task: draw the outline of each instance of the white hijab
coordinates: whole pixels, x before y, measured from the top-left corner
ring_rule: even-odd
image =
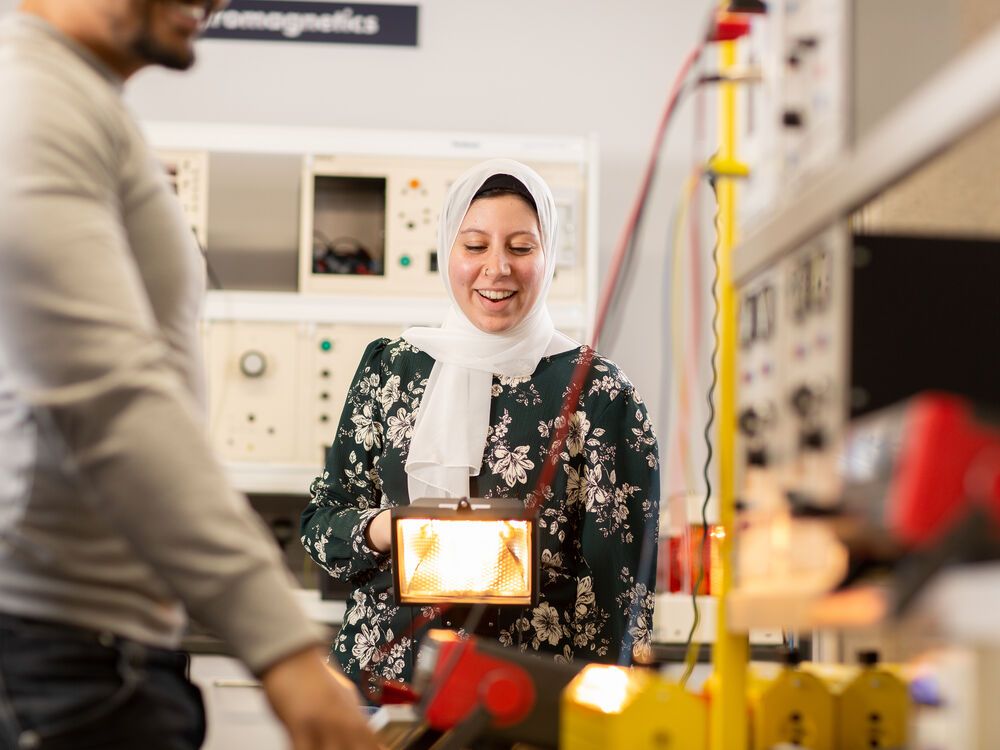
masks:
[[[510,377],[531,376],[542,357],[574,349],[578,344],[555,330],[546,302],[555,269],[558,227],[556,206],[550,189],[536,172],[523,164],[509,159],[492,159],[469,169],[451,185],[439,221],[438,252],[440,274],[452,303],[441,328],[414,327],[403,332],[403,338],[435,359],[417,416],[406,466],[410,501],[425,497],[468,497],[470,476],[478,476],[483,459],[489,425],[492,381],[494,373]],[[461,310],[451,286],[448,270],[452,246],[476,192],[490,177],[500,174],[513,176],[525,186],[536,204],[544,261],[543,282],[533,306],[519,324],[501,333],[486,333],[475,326]]]

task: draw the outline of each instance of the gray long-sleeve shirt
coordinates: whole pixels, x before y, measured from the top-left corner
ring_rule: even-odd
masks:
[[[222,636],[255,672],[321,637],[295,601],[275,545],[245,500],[231,490],[209,446],[201,423],[202,391],[196,320],[204,286],[203,261],[178,203],[121,99],[121,80],[86,51],[36,17],[16,13],[0,21],[0,611],[110,631],[154,645],[175,646],[185,623],[184,610]]]

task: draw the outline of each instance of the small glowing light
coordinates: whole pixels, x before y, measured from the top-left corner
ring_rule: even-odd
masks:
[[[326,352],[332,350],[332,342],[328,339],[323,339],[320,343],[320,347],[322,351]]]
[[[452,520],[417,518],[400,518],[396,523],[397,548],[401,600],[442,601],[469,599],[493,603],[530,603],[532,587],[531,542],[531,523],[521,520]]]
[[[408,267],[411,263],[411,258],[407,255],[401,256],[399,261],[400,265],[404,267]]]
[[[638,675],[621,667],[601,665],[588,665],[571,685],[571,699],[575,703],[593,708],[607,714],[620,713],[633,696],[639,691],[641,681]]]
[[[724,527],[719,526],[715,526],[710,532],[710,536],[718,540],[726,539],[726,532]]]

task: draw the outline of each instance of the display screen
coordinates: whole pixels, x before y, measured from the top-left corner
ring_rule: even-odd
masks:
[[[777,311],[776,291],[772,285],[768,284],[755,293],[744,295],[742,299],[739,320],[739,333],[741,346],[746,348],[758,341],[765,341],[771,338],[775,330]]]
[[[386,209],[386,179],[382,177],[369,177],[316,175],[314,185],[314,200],[312,273],[320,275],[384,276]]]

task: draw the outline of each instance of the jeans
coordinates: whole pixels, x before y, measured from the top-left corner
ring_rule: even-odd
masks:
[[[16,750],[198,750],[205,738],[205,715],[200,690],[187,679],[188,654],[146,646],[117,636],[54,623],[18,618],[0,614],[0,748]]]

